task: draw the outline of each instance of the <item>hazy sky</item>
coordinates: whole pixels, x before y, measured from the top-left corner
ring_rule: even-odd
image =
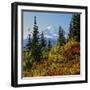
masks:
[[[54,30],[53,31],[54,33],[58,32],[58,30],[59,26],[63,26],[62,27],[65,31],[65,33],[68,33],[69,25],[73,14],[71,13],[63,13],[59,12],[59,13],[52,12],[46,13],[48,12],[37,12],[27,11],[23,11],[23,37],[24,39],[27,38],[28,33],[32,32],[34,23],[34,16],[38,17],[36,18],[37,20],[37,24],[40,32],[46,30],[47,29],[51,29],[51,31],[53,27]]]

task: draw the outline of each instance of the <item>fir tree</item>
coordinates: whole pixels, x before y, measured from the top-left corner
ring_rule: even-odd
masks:
[[[36,15],[34,18],[34,22],[33,33],[32,43],[32,47],[31,58],[32,56],[33,60],[38,61],[40,61],[41,57],[41,52],[39,42],[39,35],[38,28],[36,20]]]
[[[80,15],[78,14],[74,14],[72,17],[72,21],[71,19],[69,30],[68,39],[72,39],[72,38],[77,41],[80,41]]]
[[[41,38],[41,42],[40,40],[41,45],[40,43],[41,48],[45,47],[44,48],[46,47],[46,43],[43,32],[42,31]]]
[[[73,15],[72,21],[73,25],[72,30],[72,34],[73,38],[77,41],[80,41],[80,15],[78,14],[74,14],[76,15]]]
[[[73,29],[72,24],[72,19],[69,26],[69,32],[67,38],[67,42],[72,39],[72,27]]]
[[[29,33],[28,38],[28,42],[26,46],[27,51],[30,51],[31,49],[31,35]]]
[[[59,34],[58,41],[58,42],[61,46],[65,44],[66,40],[65,41],[64,31],[60,25],[59,29],[59,33],[58,36]]]
[[[70,23],[69,32],[69,38],[73,37],[72,36],[72,22]]]
[[[49,52],[51,48],[52,47],[51,42],[49,39],[48,44],[48,48]]]

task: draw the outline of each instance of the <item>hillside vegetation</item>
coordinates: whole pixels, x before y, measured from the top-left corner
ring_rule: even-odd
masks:
[[[26,46],[25,50],[23,50],[22,64],[22,76],[25,77],[31,77],[48,76],[52,76],[69,75],[79,75],[80,73],[80,15],[78,14],[76,14],[72,16],[72,20],[71,20],[69,28],[69,32],[67,36],[68,37],[65,37],[64,30],[61,26],[59,26],[57,42],[56,44],[52,45],[52,43],[49,39],[47,44],[44,35],[44,33],[39,34],[38,28],[36,20],[36,15],[34,18],[33,36],[31,39],[30,35],[29,33],[28,42]]]
[[[37,76],[46,76],[61,75],[76,75],[80,74],[80,46],[79,42],[71,41],[69,42],[63,46],[60,47],[59,45],[54,46],[49,52],[47,58],[41,60],[41,62],[34,62],[32,66],[30,66],[30,64],[31,63],[27,62],[29,65],[27,66],[32,67],[28,70],[24,71],[23,74],[24,77]],[[26,57],[30,57],[30,53],[26,52],[24,53],[28,56]],[[45,56],[46,58],[46,54],[44,54]],[[26,63],[26,62],[25,60],[24,63]]]

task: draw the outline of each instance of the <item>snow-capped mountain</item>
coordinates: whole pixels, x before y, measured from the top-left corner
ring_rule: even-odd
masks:
[[[57,39],[58,37],[58,33],[56,29],[54,29],[56,28],[50,25],[46,27],[44,31],[43,29],[43,31],[45,38],[52,39]]]
[[[39,32],[40,36],[42,32],[43,32],[45,39],[48,45],[48,41],[50,40],[52,45],[56,44],[58,36],[58,31],[55,29],[56,28],[51,25],[48,25],[44,30]],[[23,47],[25,47],[28,42],[28,38],[26,39],[24,39],[23,42]],[[34,33],[30,32],[31,36],[32,39],[32,34]]]

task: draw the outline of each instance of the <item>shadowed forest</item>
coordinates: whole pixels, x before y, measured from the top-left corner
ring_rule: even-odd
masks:
[[[52,44],[52,41],[48,39],[48,41],[47,42],[44,36],[44,32],[43,31],[40,35],[39,30],[39,25],[37,25],[38,22],[36,16],[34,16],[34,23],[32,33],[33,31],[32,38],[30,33],[29,35],[28,33],[28,41],[26,45],[22,51],[22,76],[25,77],[32,77],[47,76],[51,76],[74,75],[79,75],[80,73],[80,14],[73,14],[72,17],[71,21],[69,25],[69,31],[66,37],[65,35],[65,31],[62,26],[58,26],[58,35],[57,42],[54,44]]]

